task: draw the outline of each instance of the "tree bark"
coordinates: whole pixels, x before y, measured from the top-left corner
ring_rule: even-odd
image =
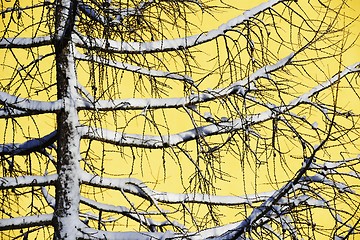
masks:
[[[77,81],[74,60],[73,46],[71,43],[71,33],[74,25],[76,9],[76,1],[62,0],[58,0],[56,7],[56,24],[55,41],[57,80],[57,89],[58,99],[63,101],[64,107],[57,115],[58,140],[57,157],[58,160],[57,165],[58,179],[56,183],[56,202],[54,214],[54,239],[76,239],[77,227],[79,220],[78,210],[79,208],[79,161],[81,157],[79,148],[80,142],[80,137],[76,128],[79,126],[78,115],[76,104],[77,94],[75,86]]]

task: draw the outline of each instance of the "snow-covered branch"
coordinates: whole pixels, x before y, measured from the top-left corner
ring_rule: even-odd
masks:
[[[0,108],[0,119],[2,118],[19,117],[34,115],[39,114],[35,112],[30,112],[19,110],[18,110],[11,108]]]
[[[109,1],[108,6],[104,5],[103,6],[105,7],[104,12],[111,13],[106,16],[102,13],[95,9],[91,6],[82,1],[79,3],[78,8],[80,11],[92,20],[97,22],[105,26],[106,25],[115,25],[120,24],[123,20],[125,18],[131,16],[138,16],[142,14],[140,13],[154,2],[153,0],[150,0],[146,2],[140,2],[140,3],[137,7],[131,8],[133,7],[122,8],[124,9],[118,9],[112,6],[111,5]]]
[[[149,69],[125,63],[119,62],[113,60],[101,58],[101,57],[93,55],[91,56],[83,54],[76,52],[75,57],[77,60],[88,61],[93,62],[120,69],[149,76],[163,78],[167,78],[176,80],[183,81],[192,85],[194,82],[191,77],[190,77],[186,75],[181,75],[174,73],[164,71]]]
[[[57,131],[55,131],[43,137],[29,140],[23,143],[16,143],[0,144],[0,156],[9,155],[26,155],[30,153],[38,151],[50,145],[56,141],[57,135]]]
[[[0,104],[4,105],[7,108],[11,107],[12,108],[19,110],[34,112],[45,113],[55,112],[61,110],[63,106],[63,104],[61,100],[53,101],[54,102],[39,101],[33,100],[26,98],[22,98],[18,96],[12,95],[5,92],[0,92]]]
[[[81,181],[86,184],[94,186],[107,188],[112,189],[121,190],[146,199],[153,200],[164,203],[178,204],[185,203],[199,203],[211,205],[239,205],[246,204],[250,205],[254,203],[263,201],[273,194],[273,192],[268,192],[251,195],[241,196],[221,196],[204,194],[192,193],[182,193],[159,192],[151,189],[147,186],[141,181],[137,179],[131,178],[105,178],[98,176],[92,175],[88,173],[83,172],[81,175]]]
[[[83,2],[83,1],[80,1],[79,5],[78,3],[78,9],[88,17],[93,20],[102,24],[106,24],[107,23],[107,19],[99,12],[93,8],[89,5]]]
[[[330,179],[325,176],[321,174],[316,174],[312,176],[308,176],[301,178],[300,182],[319,183],[330,186],[334,189],[336,189],[341,192],[354,193],[355,193],[347,184]]]
[[[80,202],[97,210],[108,212],[118,213],[140,223],[142,225],[146,226],[150,228],[168,226],[175,226],[184,230],[187,230],[184,226],[180,224],[175,221],[171,222],[167,220],[160,222],[147,217],[144,215],[152,215],[151,213],[143,212],[138,212],[132,211],[128,208],[123,206],[118,206],[107,204],[101,203],[87,198],[81,197]]]
[[[40,226],[51,225],[52,223],[53,214],[45,214],[41,215],[38,215],[22,217],[11,218],[9,219],[0,219],[0,231],[16,229],[27,228],[31,227]]]
[[[116,213],[120,214],[140,223],[142,225],[146,226],[150,228],[166,226],[170,225],[175,226],[181,229],[186,230],[184,226],[180,224],[175,221],[171,222],[167,220],[160,222],[147,217],[144,215],[154,215],[147,212],[143,212],[133,211],[128,208],[124,206],[117,206],[103,203],[96,201],[80,196],[80,203],[84,204],[94,209],[106,212]],[[55,209],[55,197],[51,196],[45,187],[42,187],[42,193],[48,204],[50,206]],[[162,213],[157,213],[160,214]]]
[[[32,186],[42,186],[53,185],[57,178],[57,174],[52,174],[54,175],[40,176],[28,176],[8,177],[4,177],[0,178],[0,190],[12,188],[16,188]]]
[[[99,239],[108,240],[149,240],[160,239],[158,240],[165,239],[183,239],[184,235],[182,234],[178,234],[170,231],[162,232],[112,232],[99,230],[84,226],[78,229],[78,236],[77,234],[78,239],[87,239],[91,240],[94,239],[101,240]]]
[[[206,33],[170,40],[164,40],[149,42],[119,42],[112,40],[108,40],[89,37],[91,36],[84,36],[79,33],[74,34],[73,40],[77,46],[89,49],[99,49],[105,51],[124,53],[144,53],[168,51],[190,48],[212,40],[223,35],[228,31],[241,24],[253,18],[257,15],[278,4],[290,0],[270,0],[259,5],[250,10],[244,12],[244,14],[230,20],[217,28]]]
[[[222,235],[214,239],[224,240],[225,239],[235,239],[242,235],[250,226],[253,227],[257,225],[255,223],[272,212],[273,207],[282,201],[294,188],[296,186],[308,185],[314,182],[323,184],[331,186],[341,192],[345,191],[349,193],[354,193],[346,184],[338,182],[329,179],[324,176],[317,174],[313,176],[305,176],[306,173],[310,168],[312,164],[315,157],[314,152],[311,157],[306,159],[305,160],[303,165],[298,171],[294,178],[285,184],[270,197],[259,206],[255,208],[247,218],[242,221],[234,228],[228,231]],[[309,201],[304,203],[312,204],[315,206],[324,206],[325,201],[318,201],[310,199],[304,199]]]
[[[202,127],[200,127],[189,130],[175,134],[159,136],[152,135],[132,134],[122,133],[104,129],[85,126],[78,127],[78,129],[83,139],[90,139],[109,143],[120,146],[129,146],[147,148],[163,148],[175,146],[181,143],[186,142],[203,137],[231,132],[240,129],[243,125],[239,118],[238,120],[231,121],[218,124],[213,124]],[[259,122],[261,120],[271,119],[269,118],[259,118]]]
[[[1,38],[0,41],[0,49],[3,48],[9,49],[12,48],[30,48],[43,46],[52,44],[52,36],[40,36],[42,37],[26,38]]]
[[[160,136],[145,135],[139,134],[131,134],[116,132],[104,129],[100,129],[87,126],[80,126],[78,129],[83,139],[91,139],[110,143],[121,146],[133,146],[147,148],[161,148],[175,146],[181,143],[186,142],[203,137],[222,134],[240,130],[244,128],[245,124],[249,126],[264,122],[272,119],[274,113],[279,115],[289,112],[290,110],[303,103],[311,103],[310,98],[339,81],[342,78],[351,73],[360,72],[359,63],[350,66],[338,74],[334,76],[327,81],[316,86],[306,93],[296,98],[286,105],[275,106],[270,110],[256,114],[251,115],[244,119],[237,119],[230,121],[207,125],[191,129],[180,133]]]
[[[144,1],[140,2],[137,6],[132,8],[130,7],[123,8],[121,9],[111,8],[111,11],[116,17],[113,23],[119,23],[124,19],[130,16],[134,16],[139,15],[148,7],[152,5],[152,4],[156,2],[153,0],[147,0],[149,1]]]
[[[273,119],[273,113],[280,114],[289,112],[290,110],[303,103],[311,103],[310,98],[339,81],[348,74],[356,72],[360,72],[359,63],[350,66],[338,74],[334,76],[327,81],[316,86],[306,93],[294,99],[288,104],[279,106],[275,106],[270,110],[256,114],[250,115],[244,119],[236,119],[232,121],[223,122],[195,128],[175,134],[156,136],[136,134],[131,134],[116,132],[104,129],[99,129],[86,126],[78,127],[79,131],[83,138],[96,140],[110,143],[121,146],[133,146],[147,148],[161,148],[175,146],[181,143],[186,142],[203,137],[227,133],[243,129],[245,125],[250,126]]]
[[[291,108],[292,108],[300,103],[305,102],[310,102],[309,98],[328,88],[336,83],[349,74],[354,73],[359,73],[360,71],[360,62],[358,62],[354,64],[346,67],[345,68],[344,70],[336,74],[331,78],[325,82],[322,83],[316,86],[306,93],[297,98],[290,102],[291,103],[287,106]]]
[[[99,100],[94,104],[83,100],[77,104],[80,109],[95,109],[99,111],[112,110],[130,110],[128,109],[137,110],[145,109],[168,108],[178,108],[222,98],[230,95],[237,94],[245,96],[247,92],[253,90],[252,87],[257,80],[261,78],[268,78],[271,73],[282,68],[292,61],[295,55],[293,52],[291,54],[281,59],[274,64],[263,67],[259,69],[249,76],[232,84],[226,88],[210,89],[198,94],[193,94],[187,97],[175,98],[166,98],[160,99],[152,98],[142,99],[136,98],[112,100]]]

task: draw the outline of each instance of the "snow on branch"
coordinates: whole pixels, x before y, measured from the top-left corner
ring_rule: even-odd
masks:
[[[331,78],[325,82],[318,85],[306,93],[290,102],[289,107],[292,108],[292,107],[297,105],[302,102],[308,102],[310,97],[311,97],[328,88],[340,80],[347,75],[353,73],[360,72],[360,62],[358,62],[350,66],[345,67],[343,71],[336,74]]]
[[[150,42],[119,42],[112,40],[108,40],[84,36],[79,33],[74,34],[73,40],[77,46],[84,47],[88,49],[100,49],[104,51],[107,51],[123,53],[144,53],[168,51],[174,50],[185,49],[193,47],[212,40],[223,35],[228,31],[244,22],[256,17],[256,15],[282,2],[289,1],[287,0],[270,0],[259,5],[250,10],[246,11],[241,15],[228,21],[228,22],[209,32],[177,39],[167,40],[162,40]]]
[[[81,196],[80,198],[80,202],[97,210],[101,210],[101,211],[117,213],[121,214],[137,222],[150,228],[166,226],[175,226],[181,229],[186,230],[185,226],[182,225],[175,221],[169,222],[171,221],[167,220],[160,222],[154,220],[150,218],[145,217],[144,215],[151,215],[151,214],[147,212],[145,213],[132,211],[128,208],[124,206],[118,206],[107,204],[101,203]]]
[[[270,110],[251,115],[244,119],[237,119],[230,121],[217,123],[199,127],[175,134],[163,135],[158,136],[152,135],[132,134],[117,132],[114,131],[86,126],[80,126],[78,129],[81,136],[85,139],[91,139],[105,142],[121,146],[130,146],[146,148],[161,148],[175,146],[182,143],[209,136],[229,133],[243,129],[245,126],[249,126],[261,123],[273,119],[274,114],[284,114],[303,103],[311,103],[310,98],[320,92],[326,89],[337,82],[342,78],[351,73],[360,72],[360,63],[357,63],[348,67],[344,70],[331,78],[327,81],[316,86],[306,93],[291,101],[288,105],[275,106]]]
[[[120,146],[129,146],[147,148],[163,148],[175,146],[181,143],[186,142],[203,137],[231,132],[235,130],[240,129],[243,125],[240,120],[231,121],[218,124],[213,124],[188,130],[188,131],[181,132],[176,134],[159,136],[152,135],[132,134],[122,133],[104,129],[99,128],[95,128],[87,126],[82,126],[78,128],[79,132],[83,139],[90,139],[109,143]]]
[[[166,226],[170,226],[169,225],[178,227],[178,228],[187,231],[186,227],[176,221],[172,221],[167,220],[160,222],[154,220],[150,218],[145,217],[144,215],[153,215],[157,213],[153,213],[133,211],[128,208],[124,206],[117,206],[103,203],[96,201],[80,196],[80,203],[84,204],[94,209],[106,212],[116,213],[120,214],[140,223],[141,224],[146,226],[150,228]],[[42,187],[42,193],[48,204],[50,206],[55,209],[55,198],[49,194],[45,187]],[[161,214],[160,212],[156,214]]]
[[[63,106],[63,104],[61,100],[59,100],[51,102],[41,101],[31,100],[27,98],[20,98],[22,97],[12,95],[5,92],[0,92],[0,104],[1,104],[8,108],[9,107],[17,109],[17,110],[32,111],[43,113],[55,112],[61,110]]]
[[[311,164],[310,169],[318,170],[322,170],[326,172],[330,171],[334,171],[335,169],[346,168],[350,168],[348,167],[356,164],[356,163],[360,161],[360,154],[359,156],[352,158],[350,158],[338,160],[324,161],[323,164],[321,164],[316,162]]]
[[[313,176],[306,176],[306,172],[310,169],[313,164],[313,160],[315,159],[315,151],[310,157],[305,159],[302,167],[298,171],[292,180],[289,181],[285,184],[270,197],[259,206],[254,209],[248,217],[242,221],[234,228],[228,231],[222,235],[214,239],[224,240],[227,239],[236,239],[240,236],[242,236],[247,229],[262,218],[270,214],[274,206],[282,202],[282,199],[286,197],[289,193],[293,191],[295,186],[303,187],[305,190],[307,185],[314,183],[319,183],[330,186],[339,191],[340,192],[354,193],[346,184],[333,180],[327,179],[325,175],[316,174]],[[326,202],[310,199],[306,199],[305,203],[314,206],[322,206]]]
[[[29,140],[23,143],[16,143],[0,144],[0,156],[11,155],[11,156],[16,155],[26,155],[40,150],[50,145],[56,141],[57,135],[57,131],[55,131],[43,137]]]
[[[93,186],[119,190],[141,197],[145,199],[153,200],[164,203],[176,204],[187,203],[196,203],[212,205],[239,205],[246,204],[251,205],[251,204],[263,201],[273,194],[273,192],[258,193],[258,194],[242,196],[221,196],[205,194],[191,193],[182,193],[182,194],[166,192],[160,192],[153,190],[146,186],[146,184],[139,180],[134,178],[106,178],[98,176],[83,172],[80,178],[83,184],[87,184]]]
[[[43,46],[52,44],[52,36],[40,36],[42,37],[26,38],[1,38],[0,41],[0,49],[3,48],[9,49],[12,48],[30,48]]]
[[[190,232],[182,233],[176,233],[171,231],[161,232],[114,232],[98,230],[91,228],[87,227],[83,227],[79,229],[79,235],[78,235],[80,239],[89,239],[124,240],[152,240],[157,239],[161,240],[170,239],[178,240],[183,239],[196,240],[211,239],[220,235],[236,226],[236,223],[230,224],[224,226],[211,228],[212,229],[207,229],[200,232],[194,233]]]
[[[301,205],[317,207],[323,208],[326,205],[325,201],[321,200],[314,199],[306,195],[303,195],[293,198],[284,197],[279,200],[278,205],[273,205],[274,209],[282,207],[288,208],[291,206],[297,206]],[[193,240],[211,239],[215,237],[219,237],[220,236],[228,231],[230,231],[239,225],[242,222],[237,222],[228,224],[203,230],[197,233],[190,238]],[[272,219],[280,218],[280,222],[284,222],[286,220],[286,216],[279,213],[275,211],[268,214],[268,218],[271,214]],[[289,193],[298,190],[303,190],[303,186],[299,186],[299,184],[292,189]],[[294,231],[294,229],[288,229],[291,227],[288,223],[286,228],[283,228],[289,230]],[[218,239],[232,239],[230,238],[222,238],[223,236]],[[267,226],[262,226],[265,227]]]
[[[38,215],[22,217],[19,217],[7,219],[0,219],[0,231],[18,229],[39,226],[51,225],[52,223],[53,214],[45,214],[41,215]]]
[[[42,186],[53,185],[57,179],[57,174],[52,174],[54,175],[38,176],[28,176],[8,177],[1,177],[0,180],[0,190],[12,188],[16,188],[32,186]]]
[[[120,23],[123,19],[127,17],[132,16],[140,15],[142,11],[143,11],[148,7],[152,5],[152,4],[156,2],[153,0],[149,0],[145,2],[144,1],[140,2],[137,6],[133,8],[127,7],[128,8],[119,9],[111,8],[111,12],[116,16],[116,19],[112,22],[113,24],[118,23]]]
[[[30,112],[19,110],[14,109],[12,108],[0,108],[0,119],[3,118],[7,118],[20,117],[34,115],[39,113],[34,112]]]
[[[182,234],[175,233],[171,231],[161,232],[112,232],[99,230],[95,229],[85,226],[78,228],[78,236],[77,234],[78,239],[89,239],[123,240],[151,240],[160,239],[158,240],[165,239],[184,239],[185,236]]]
[[[78,107],[81,109],[95,109],[99,111],[112,110],[139,110],[143,109],[172,108],[178,108],[186,106],[193,105],[204,102],[210,101],[228,96],[234,94],[246,95],[247,91],[252,91],[251,87],[259,78],[268,78],[269,74],[282,68],[294,59],[295,54],[291,52],[291,54],[281,59],[274,64],[262,67],[249,76],[232,84],[225,88],[209,89],[199,94],[193,94],[187,97],[175,98],[165,98],[161,99],[153,98],[145,98],[143,99],[135,98],[112,100],[100,100],[93,104],[84,100],[78,103]],[[249,85],[251,89],[247,89]]]
[[[321,183],[325,185],[331,186],[334,189],[336,189],[341,192],[354,193],[355,193],[347,184],[330,179],[325,176],[326,175],[321,174],[317,174],[313,176],[306,176],[301,179],[301,181],[306,181],[312,183]]]
[[[106,24],[107,22],[105,17],[101,15],[98,11],[94,9],[89,5],[81,1],[78,6],[78,9],[88,17],[93,20],[102,24]]]
[[[78,60],[88,61],[102,64],[119,69],[120,69],[149,76],[163,78],[167,78],[186,82],[192,85],[194,84],[194,82],[191,77],[190,77],[186,75],[181,75],[174,73],[163,71],[144,68],[125,63],[114,61],[109,59],[105,59],[97,56],[92,55],[92,56],[82,54],[76,51],[75,58]]]

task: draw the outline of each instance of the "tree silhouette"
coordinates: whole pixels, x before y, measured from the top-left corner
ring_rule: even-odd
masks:
[[[357,37],[348,28],[357,20],[345,13],[351,9],[346,1],[326,1],[269,0],[244,11],[241,3],[230,5],[221,1],[173,0],[124,1],[120,0],[79,0],[31,1],[29,7],[21,1],[2,1],[1,6],[2,21],[0,47],[2,56],[0,84],[1,174],[0,183],[2,207],[0,225],[1,237],[75,239],[279,239],[325,238],[344,239],[357,236],[360,230],[359,94],[358,86],[360,62],[348,66],[344,59],[351,54]],[[208,21],[222,19],[227,12],[235,12],[237,16],[213,29],[206,29]]]

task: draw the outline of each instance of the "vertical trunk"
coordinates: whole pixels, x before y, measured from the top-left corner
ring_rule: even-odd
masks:
[[[78,215],[79,201],[79,170],[80,150],[79,151],[80,138],[77,131],[78,121],[78,113],[76,107],[76,103],[77,93],[75,87],[77,82],[74,61],[73,46],[71,43],[71,34],[74,24],[76,9],[76,0],[58,0],[56,7],[56,26],[55,39],[56,61],[57,79],[58,99],[62,99],[64,104],[64,109],[58,113],[57,118],[58,139],[57,164],[58,180],[56,186],[56,203],[54,217],[54,239],[76,239],[76,228],[79,221]]]

